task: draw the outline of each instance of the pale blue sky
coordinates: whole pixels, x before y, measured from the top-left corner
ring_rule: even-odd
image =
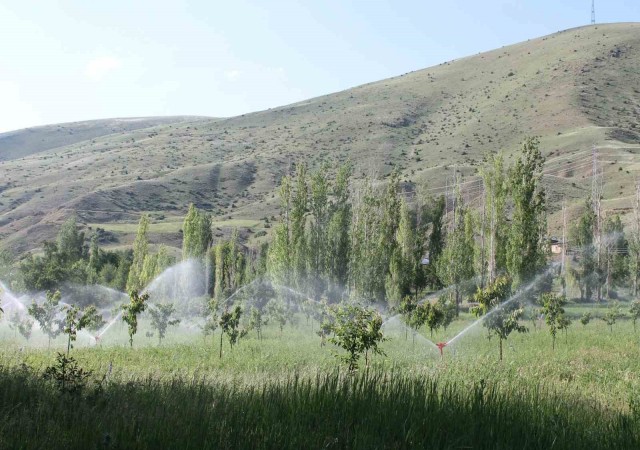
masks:
[[[230,116],[290,103],[434,65],[438,63],[589,23],[591,0],[529,0],[517,1],[439,0],[395,0],[391,1],[303,0],[153,1],[125,0],[94,1],[2,0],[0,11],[0,131],[43,124],[112,117],[172,115]],[[598,22],[640,22],[640,0],[602,0],[596,4]]]

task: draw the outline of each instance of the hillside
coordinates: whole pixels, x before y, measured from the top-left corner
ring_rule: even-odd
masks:
[[[66,123],[34,127],[2,133],[0,133],[0,161],[4,161],[21,158],[55,148],[64,147],[111,134],[121,134],[140,129],[166,124],[195,120],[198,117],[184,116],[176,116],[174,117],[152,117],[107,119]]]
[[[65,141],[49,138],[56,128],[41,137],[41,144],[7,144],[0,134],[0,155],[12,154],[23,158],[0,161],[0,240],[19,253],[37,247],[43,239],[51,238],[60,222],[75,211],[89,228],[101,227],[114,233],[113,246],[129,244],[140,212],[153,213],[152,240],[179,246],[181,219],[190,201],[214,213],[218,235],[236,225],[246,230],[246,237],[266,227],[263,218],[277,213],[275,189],[281,176],[297,161],[305,161],[313,167],[324,161],[335,163],[350,160],[356,165],[356,177],[374,174],[382,177],[397,165],[410,190],[410,182],[425,182],[438,194],[456,169],[467,178],[465,194],[471,201],[478,193],[476,170],[486,153],[501,150],[508,156],[515,154],[523,137],[537,134],[548,159],[545,178],[551,193],[551,209],[557,211],[564,196],[571,205],[581,205],[590,185],[592,146],[597,147],[604,170],[605,209],[622,211],[631,206],[635,179],[640,168],[640,23],[589,26],[573,29],[299,103],[227,119],[189,119],[142,128]],[[551,226],[557,225],[557,217],[551,217]]]

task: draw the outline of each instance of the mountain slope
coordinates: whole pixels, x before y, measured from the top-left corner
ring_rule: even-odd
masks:
[[[56,224],[75,211],[88,226],[100,226],[117,234],[119,246],[130,242],[140,212],[151,212],[157,223],[152,226],[153,240],[179,246],[181,217],[191,201],[217,215],[218,234],[233,226],[248,227],[253,233],[267,226],[263,218],[275,214],[278,203],[274,188],[294,162],[306,162],[313,168],[325,161],[333,164],[349,160],[356,165],[355,177],[388,174],[394,165],[400,169],[408,190],[414,182],[427,182],[434,194],[443,193],[455,170],[466,177],[465,196],[472,201],[479,195],[476,171],[485,154],[503,150],[507,158],[516,153],[524,136],[539,135],[548,162],[545,170],[552,210],[557,210],[563,197],[572,205],[581,205],[590,187],[591,149],[597,147],[605,173],[605,209],[624,211],[631,203],[634,179],[640,168],[640,23],[600,25],[573,29],[299,103],[227,119],[183,122],[95,138],[0,164],[0,239],[19,253],[54,235]],[[551,217],[551,225],[557,225],[557,217]]]
[[[196,119],[196,117],[182,116],[173,117],[119,118],[66,123],[53,125],[40,126],[2,133],[0,133],[0,161],[22,158],[26,156],[55,148],[63,147],[84,141],[112,134],[125,133],[136,130],[172,123],[177,123]]]

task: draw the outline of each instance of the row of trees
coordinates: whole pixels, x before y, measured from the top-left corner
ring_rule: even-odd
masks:
[[[407,296],[416,296],[426,288],[452,287],[451,294],[458,306],[464,292],[471,293],[503,273],[508,273],[515,289],[546,266],[547,249],[545,192],[540,183],[544,160],[535,139],[527,139],[515,164],[507,170],[500,155],[491,157],[481,170],[485,193],[480,214],[465,203],[460,187],[460,178],[456,176],[453,205],[448,205],[444,197],[432,197],[420,186],[410,202],[402,192],[398,172],[391,173],[384,190],[368,179],[356,187],[351,186],[351,171],[348,165],[340,168],[332,180],[325,166],[309,176],[305,164],[298,165],[295,176],[284,176],[280,189],[282,219],[275,229],[267,257],[267,273],[275,282],[307,293],[317,299],[327,297],[334,300],[347,295],[354,299],[398,305]],[[420,263],[427,254],[428,264]]]

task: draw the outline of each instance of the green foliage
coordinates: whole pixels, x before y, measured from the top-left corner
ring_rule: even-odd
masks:
[[[196,258],[200,258],[204,257],[212,241],[211,216],[207,213],[200,210],[192,203],[189,207],[188,213],[185,217],[183,225],[183,259]]]
[[[246,259],[240,249],[238,241],[238,230],[234,229],[230,240],[220,242],[214,247],[215,263],[215,273],[214,296],[219,301],[225,300],[230,295],[242,286],[246,270]]]
[[[30,317],[24,317],[16,311],[10,318],[10,327],[15,330],[27,340],[29,340],[31,336],[34,322]]]
[[[219,319],[217,313],[218,315],[218,304],[217,299],[213,298],[208,301],[207,306],[207,311],[205,312],[206,320],[205,324],[203,328],[203,332],[205,337],[211,335],[213,335],[218,326]]]
[[[344,305],[332,308],[334,320],[331,327],[331,331],[334,336],[329,339],[329,341],[345,350],[348,354],[340,357],[344,362],[348,364],[348,370],[352,373],[358,369],[358,361],[363,353],[365,354],[365,362],[368,366],[368,352],[370,351],[374,354],[385,354],[379,347],[379,344],[385,341],[381,328],[383,323],[380,314],[375,311],[366,309],[362,307],[353,305]]]
[[[180,320],[172,317],[175,312],[175,307],[173,303],[158,303],[150,306],[149,312],[151,316],[151,327],[157,331],[158,335],[158,341],[160,344],[165,337],[168,326],[174,326],[179,324]]]
[[[508,182],[505,172],[503,154],[491,155],[480,171],[483,181],[485,204],[484,208],[486,217],[483,234],[485,240],[487,268],[489,281],[493,281],[499,273],[503,272],[506,267],[506,254],[508,234],[508,229],[506,224],[507,216],[506,211],[508,187]]]
[[[239,328],[242,314],[242,309],[238,304],[230,311],[226,310],[221,314],[219,322],[222,332],[221,331],[220,350],[220,358],[222,358],[222,339],[225,334],[227,335],[231,349],[242,338],[247,335],[247,330]]]
[[[59,392],[66,394],[79,394],[85,387],[88,379],[93,373],[84,369],[79,366],[77,361],[72,357],[70,357],[66,354],[58,352],[55,364],[46,368],[44,372],[43,377],[54,383]]]
[[[149,297],[148,292],[140,296],[136,290],[130,292],[130,302],[121,306],[123,312],[122,319],[128,326],[129,343],[132,348],[133,345],[133,336],[137,333],[138,323],[138,316],[145,311]]]
[[[475,273],[473,264],[475,251],[475,242],[473,236],[473,225],[472,218],[463,203],[459,188],[456,188],[456,210],[454,228],[447,239],[445,247],[441,256],[438,262],[437,271],[439,279],[446,285],[453,286],[453,292],[457,313],[459,310],[459,306],[462,300],[461,296],[464,285],[472,279]]]
[[[271,322],[276,324],[279,326],[280,334],[282,335],[283,330],[288,320],[289,316],[289,312],[287,307],[284,302],[280,299],[271,299],[266,305],[265,309],[268,317]]]
[[[578,263],[571,267],[570,273],[575,280],[580,290],[580,295],[581,299],[590,300],[596,291],[599,284],[599,279],[596,250],[593,241],[597,219],[594,212],[591,201],[588,199],[585,204],[583,213],[578,220],[570,230],[570,239],[574,244]]]
[[[584,312],[580,319],[581,324],[584,326],[588,325],[592,318],[592,316],[591,312]]]
[[[257,334],[258,339],[262,340],[263,336],[262,335],[262,329],[266,322],[261,309],[252,306],[250,311],[250,315],[249,330],[255,330]]]
[[[28,308],[28,314],[32,316],[38,323],[42,332],[48,336],[49,347],[50,346],[51,340],[57,337],[63,330],[63,322],[56,319],[59,309],[59,304],[61,297],[61,293],[58,291],[48,291],[46,294],[46,298],[42,305],[38,305],[34,300]]]
[[[474,296],[474,300],[480,304],[474,310],[476,316],[485,315],[482,325],[488,329],[489,335],[494,334],[499,337],[499,359],[502,360],[503,354],[503,343],[513,331],[520,333],[528,332],[527,328],[519,323],[519,319],[523,316],[524,310],[516,301],[507,301],[511,290],[511,283],[508,277],[503,276],[498,278],[484,289],[479,289]]]
[[[105,323],[95,306],[91,305],[82,310],[76,306],[71,306],[67,307],[66,316],[64,324],[63,332],[68,335],[67,357],[72,347],[72,342],[75,342],[77,338],[77,333],[84,328],[97,329],[101,327]]]
[[[515,288],[536,275],[540,269],[546,265],[546,256],[548,251],[546,245],[546,196],[545,191],[541,184],[542,170],[545,160],[539,149],[539,142],[537,138],[526,138],[522,146],[522,154],[511,169],[510,174],[509,186],[513,201],[513,211],[507,248],[506,262],[508,272],[512,279]]]
[[[545,316],[545,321],[549,329],[549,331],[552,337],[552,349],[555,349],[555,345],[556,335],[558,330],[566,329],[570,323],[565,315],[565,311],[563,307],[566,303],[566,299],[562,296],[551,293],[544,293],[541,298],[542,307],[541,311]]]
[[[148,229],[150,221],[148,214],[142,214],[140,219],[136,236],[133,246],[133,257],[127,280],[127,292],[140,291],[144,286],[144,263],[149,253],[148,248]]]
[[[611,332],[613,331],[613,326],[619,318],[624,317],[619,303],[617,302],[612,302],[607,309],[607,311],[602,318],[609,327]]]

